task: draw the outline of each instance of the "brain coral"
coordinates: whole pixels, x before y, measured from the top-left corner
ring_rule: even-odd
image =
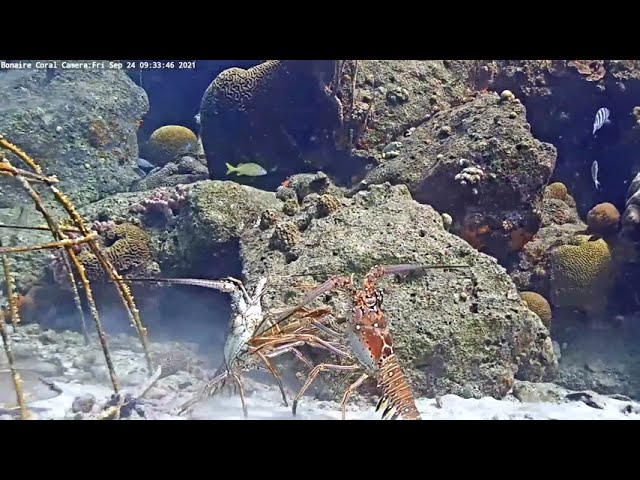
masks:
[[[121,275],[131,270],[144,265],[151,260],[151,252],[149,242],[149,236],[140,228],[131,224],[121,224],[106,232],[105,237],[105,254],[114,267]],[[84,250],[78,257],[84,267],[89,280],[104,279],[104,272],[96,256],[89,250]]]
[[[180,154],[197,153],[199,149],[199,144],[197,136],[189,129],[185,127],[176,125],[166,125],[155,130],[148,140],[149,160],[157,166],[161,166],[176,159]]]
[[[551,272],[550,283],[552,303],[557,307],[566,307],[579,309],[591,314],[601,313],[606,306],[608,289],[612,282],[613,275],[611,250],[605,240],[583,235],[578,235],[575,240],[576,245],[563,245],[555,249],[550,255],[551,265]]]
[[[547,328],[550,326],[552,315],[551,307],[545,298],[541,295],[535,292],[529,291],[522,291],[520,296],[530,310],[537,314]]]
[[[211,178],[222,178],[226,177],[225,162],[235,164],[260,155],[260,164],[268,170],[277,164],[280,169],[298,167],[306,151],[318,147],[310,144],[310,138],[325,139],[324,131],[333,131],[340,123],[342,110],[325,88],[332,80],[335,70],[335,60],[270,60],[249,69],[230,68],[220,73],[208,87],[203,95],[200,108],[201,135]]]
[[[620,213],[614,205],[610,203],[600,203],[595,206],[588,212],[587,219],[587,224],[590,231],[600,234],[614,233],[617,231],[620,218]]]

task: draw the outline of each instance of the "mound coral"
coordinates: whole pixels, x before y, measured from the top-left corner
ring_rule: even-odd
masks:
[[[285,252],[289,250],[300,240],[301,236],[296,224],[290,221],[285,221],[278,224],[275,228],[271,238],[271,247]]]
[[[563,183],[559,182],[555,182],[548,185],[545,189],[545,197],[550,198],[561,200],[565,200],[568,194],[567,187]]]
[[[612,251],[606,241],[585,235],[578,235],[575,239],[576,244],[559,246],[550,254],[551,268],[550,284],[551,296],[551,302],[557,307],[566,307],[578,309],[590,314],[602,313],[606,307],[608,291],[613,279]]]
[[[116,226],[114,221],[99,221],[95,220],[90,226],[90,229],[100,234],[102,234]],[[87,244],[76,244],[71,247],[76,254],[88,249]],[[67,231],[66,234],[71,239],[77,239],[82,237],[82,234],[78,231]],[[60,228],[72,228],[74,227],[70,219],[66,219],[60,222]],[[54,250],[53,255],[55,261],[63,262],[62,250]],[[66,274],[64,270],[58,273]]]
[[[161,166],[176,159],[180,155],[199,152],[199,142],[197,136],[189,129],[185,127],[176,125],[166,125],[155,130],[150,137],[148,141],[149,155],[149,160],[156,165]]]
[[[587,224],[591,232],[603,235],[614,233],[617,231],[620,218],[620,213],[614,205],[610,203],[600,203],[595,206],[588,212],[587,219]]]
[[[298,202],[297,199],[291,198],[284,202],[283,208],[283,212],[287,215],[289,216],[293,216],[298,212],[300,207]]]
[[[324,194],[319,197],[317,208],[317,215],[320,217],[325,217],[338,210],[340,204],[338,200],[334,195],[330,194]]]
[[[542,205],[542,221],[541,225],[544,227],[551,225],[576,224],[580,222],[580,219],[576,208],[567,203],[566,199],[562,200],[554,198],[544,197]]]
[[[529,291],[522,291],[520,296],[530,310],[534,312],[542,321],[544,325],[548,328],[550,325],[552,314],[551,308],[547,300],[541,295],[535,292]]]

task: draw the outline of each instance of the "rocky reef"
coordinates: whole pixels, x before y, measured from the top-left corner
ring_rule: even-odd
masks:
[[[405,139],[399,155],[374,168],[360,184],[358,188],[385,182],[407,185],[413,198],[453,217],[452,230],[477,248],[503,261],[509,253],[518,252],[537,231],[541,223],[540,210],[543,193],[556,163],[556,151],[552,145],[539,142],[531,135],[524,106],[515,99],[503,99],[493,93],[487,93],[459,106],[437,113],[428,121],[417,127],[410,137]]]
[[[622,210],[625,192],[619,185],[633,177],[640,166],[638,162],[637,149],[640,139],[637,118],[633,113],[640,94],[640,64],[634,60],[498,60],[494,61],[478,61],[472,77],[477,88],[487,88],[499,92],[505,89],[511,90],[526,106],[528,119],[534,135],[542,141],[553,143],[564,160],[554,172],[554,179],[564,182],[575,194],[579,212],[584,216],[594,203],[609,201]],[[607,107],[611,112],[611,125],[592,134],[592,126],[596,112],[600,107]],[[594,189],[589,170],[593,159],[600,162],[600,180],[602,187],[598,192]]]
[[[201,114],[194,124],[155,121],[141,134],[137,129],[149,106],[145,92],[119,71],[0,72],[0,95],[11,100],[0,106],[0,131],[41,161],[47,173],[58,175],[84,218],[100,236],[102,248],[123,276],[219,278],[234,275],[250,286],[266,275],[271,283],[263,297],[264,308],[275,311],[293,304],[310,288],[335,275],[353,275],[357,282],[374,264],[468,265],[386,278],[381,283],[398,357],[417,395],[507,396],[519,382],[553,381],[572,389],[640,397],[635,319],[639,310],[640,178],[637,155],[640,127],[640,65],[633,61],[553,61],[272,60],[234,65],[207,80],[199,103],[188,106]],[[55,319],[74,310],[55,256],[31,253],[12,259],[24,322],[58,328]],[[168,313],[172,322],[190,322],[173,294],[153,284],[132,286],[144,314]],[[2,185],[0,223],[34,225],[42,222],[16,187]],[[222,325],[228,318],[228,299],[222,294],[200,291],[204,311]],[[78,247],[80,258],[103,304],[110,302],[108,282],[103,282],[91,253]],[[346,295],[334,291],[315,300],[330,307],[339,324],[351,311]],[[51,240],[45,233],[0,230],[4,244],[36,243]],[[258,162],[268,173],[257,177],[226,176],[226,164]],[[592,133],[594,113],[604,105],[611,110],[613,122]],[[139,147],[155,167],[143,176],[135,170]],[[589,168],[598,159],[601,188],[596,188]],[[310,357],[320,362],[322,355],[310,352]]]
[[[209,175],[207,167],[199,160],[187,154],[176,161],[168,162],[161,167],[153,169],[144,177],[138,180],[132,185],[131,190],[138,191],[152,190],[158,187],[171,187],[183,184],[190,184],[200,180],[208,179]]]
[[[229,182],[207,180],[191,184],[157,188],[149,191],[116,194],[78,209],[80,213],[100,234],[101,242],[107,256],[123,276],[185,276],[212,278],[240,275],[241,265],[238,244],[241,232],[258,221],[261,212],[279,203],[274,194]],[[56,317],[73,315],[73,300],[59,253],[48,255],[37,251],[11,258],[18,291],[25,299],[25,304],[30,311],[24,316],[27,322],[36,320],[46,327],[55,326]],[[105,279],[91,252],[81,249],[79,257],[101,300],[118,304],[111,285],[102,284]],[[155,287],[147,285],[133,285],[134,294],[140,294],[143,300],[149,295],[147,314],[158,316],[158,295],[162,293]],[[226,297],[214,294],[210,296],[220,312],[225,312]],[[38,217],[34,214],[28,217],[31,224],[38,222]],[[51,238],[42,233],[38,237],[45,241]],[[143,301],[142,310],[146,308]]]

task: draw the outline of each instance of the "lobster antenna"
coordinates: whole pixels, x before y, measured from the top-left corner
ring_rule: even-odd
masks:
[[[471,266],[467,264],[430,264],[426,265],[414,264],[403,264],[399,265],[391,265],[384,268],[389,270],[388,274],[403,274],[408,273],[413,270],[442,269],[449,268],[471,268]],[[276,321],[270,327],[277,326],[309,302],[304,302],[281,312],[280,317],[276,316]],[[319,287],[315,290],[320,290],[316,295],[316,297],[326,293],[327,289],[323,288],[326,283]],[[256,330],[258,333],[267,320],[266,315],[265,317]]]

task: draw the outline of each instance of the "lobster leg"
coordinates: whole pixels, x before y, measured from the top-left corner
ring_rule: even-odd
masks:
[[[178,415],[181,415],[188,411],[192,409],[193,406],[201,400],[200,395],[197,395],[192,398],[180,406],[179,410],[178,411]]]
[[[310,369],[314,368],[313,367],[312,363],[304,357],[304,355],[295,347],[305,345],[305,342],[295,342],[286,346],[282,346],[270,353],[264,355],[269,358],[273,358],[289,352],[293,353],[294,355]]]
[[[291,352],[301,361],[310,369],[312,369],[313,365],[309,362],[299,350],[293,347],[291,347]]]
[[[325,370],[344,371],[355,371],[361,369],[360,365],[344,365],[326,364],[322,363],[313,368],[308,377],[305,383],[293,401],[292,412],[294,416],[296,415],[297,405],[299,400],[307,389],[308,389],[314,380],[320,372]]]
[[[342,420],[346,420],[346,405],[349,398],[360,386],[369,376],[367,373],[363,373],[352,385],[348,387],[343,396],[341,404],[342,412]]]
[[[244,416],[246,420],[248,417],[248,412],[245,399],[245,395],[244,390],[241,379],[240,378],[238,374],[234,373],[231,373],[232,377],[238,387]]]
[[[272,358],[277,357],[286,353],[290,352],[292,348],[303,346],[307,343],[299,339],[299,341],[294,341],[284,345],[279,346],[274,348],[269,353],[265,354],[268,358]],[[256,350],[256,354],[257,352],[260,350]]]
[[[313,319],[312,324],[312,325],[331,336],[341,338],[343,335],[335,331],[323,324]]]
[[[341,350],[333,344],[318,338],[312,339],[307,338],[292,343],[288,345],[279,347],[267,356],[270,358],[277,356],[290,351],[290,347],[296,347],[306,345],[327,350],[333,353],[339,357],[351,360],[352,356],[348,352]]]
[[[255,288],[254,292],[253,299],[255,302],[259,302],[265,293],[267,289],[268,281],[268,279],[264,278],[263,280],[259,281]]]
[[[280,391],[283,399],[284,405],[288,407],[288,403],[283,385],[281,376],[279,372],[273,365],[270,361],[262,352],[258,351],[257,354],[260,358],[265,364],[273,376],[276,378],[278,385]]]
[[[297,341],[290,342],[275,348],[271,352],[264,354],[259,348],[254,351],[262,360],[276,379],[278,383],[285,405],[288,406],[288,404],[279,373],[272,364],[269,359],[282,355],[289,352],[293,352],[299,358],[310,368],[313,368],[311,364],[295,347],[306,345],[319,348],[324,348],[344,358],[350,358],[349,354],[340,350],[329,342],[327,342],[313,335],[306,334],[302,334]]]
[[[278,315],[272,323],[272,325],[277,325],[286,319],[302,307],[310,303],[321,295],[337,288],[351,289],[353,284],[351,277],[343,276],[336,276],[331,278],[315,289],[305,295],[301,301],[297,305],[286,310]]]
[[[221,280],[236,286],[240,291],[246,303],[250,303],[251,301],[251,297],[247,291],[243,283],[239,280],[233,277],[226,277]]]
[[[183,404],[178,411],[178,415],[180,415],[191,409],[195,404],[205,399],[205,398],[213,396],[219,389],[223,387],[229,374],[230,373],[226,370],[220,374],[215,377],[209,382],[205,386],[201,392],[188,401]]]

